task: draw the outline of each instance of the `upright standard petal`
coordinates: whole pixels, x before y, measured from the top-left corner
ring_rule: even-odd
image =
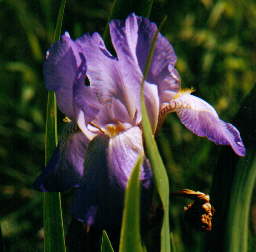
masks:
[[[183,124],[190,130],[194,133],[199,136],[206,137],[210,140],[217,144],[224,145],[230,145],[236,154],[240,156],[245,156],[245,148],[244,146],[238,130],[232,125],[221,120],[216,112],[212,106],[211,106],[203,100],[195,96],[191,95],[187,93],[181,94],[178,93],[177,96],[172,99],[169,105],[172,111],[176,111],[178,116]]]
[[[57,42],[51,47],[47,53],[46,60],[44,64],[44,75],[46,88],[50,90],[54,90],[56,92],[57,102],[60,110],[69,117],[73,119],[74,118],[73,99],[73,85],[77,72],[78,66],[80,63],[79,50],[76,44],[72,41],[67,33],[65,33],[58,42]]]
[[[144,71],[153,38],[157,30],[157,26],[149,21],[148,19],[131,14],[125,21],[117,20],[113,20],[110,25],[111,38],[119,59],[124,69],[131,75],[139,71],[141,75]],[[147,77],[147,81],[158,85],[160,100],[162,103],[163,84],[165,90],[168,89],[172,91],[177,91],[180,86],[180,79],[178,74],[174,67],[176,60],[176,56],[173,48],[166,38],[159,33],[156,41],[155,48],[149,73]]]
[[[100,102],[103,104],[110,102],[113,97],[120,100],[127,110],[132,121],[134,117],[139,104],[135,100],[136,96],[138,96],[132,88],[130,84],[131,83],[127,83],[121,71],[121,68],[117,59],[110,54],[106,48],[102,39],[98,33],[94,33],[93,35],[86,34],[77,40],[75,41],[81,48],[83,52],[86,56],[87,70],[87,75],[90,81],[90,87],[96,95]]]
[[[138,127],[134,127],[111,138],[103,135],[98,136],[88,145],[88,154],[85,163],[86,171],[81,187],[76,190],[73,208],[73,212],[74,216],[89,225],[94,225],[103,228],[112,228],[120,226],[122,213],[124,192],[126,186],[132,169],[136,163],[139,153],[143,152],[142,137],[141,131]],[[143,199],[146,203],[151,194],[152,176],[149,166],[149,164],[146,159],[142,167],[141,177],[144,193]]]
[[[34,184],[34,186],[37,190],[55,192],[64,191],[73,187],[78,187],[81,179],[84,173],[84,162],[87,146],[89,141],[87,137],[81,132],[68,132],[71,130],[67,128],[66,137],[61,140],[52,157],[47,165],[43,170],[41,175],[37,179]]]

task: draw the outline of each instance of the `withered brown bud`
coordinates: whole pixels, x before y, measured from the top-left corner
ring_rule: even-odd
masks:
[[[185,213],[185,219],[187,223],[201,231],[211,231],[212,229],[212,220],[215,210],[211,204],[210,203],[210,199],[209,195],[207,195],[201,192],[195,191],[189,189],[185,189],[174,193],[174,195],[177,195],[189,198],[195,201],[184,207]]]

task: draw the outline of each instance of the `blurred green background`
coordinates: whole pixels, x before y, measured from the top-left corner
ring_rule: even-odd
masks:
[[[60,1],[42,0],[0,0],[0,81],[0,158],[1,162],[0,177],[0,223],[7,251],[43,251],[43,239],[41,194],[32,190],[31,185],[44,164],[44,129],[47,92],[43,85],[42,64],[53,34]],[[192,87],[196,89],[195,95],[199,96],[213,105],[224,120],[231,121],[238,110],[244,97],[250,92],[254,85],[256,77],[256,46],[255,41],[256,19],[256,2],[252,0],[224,0],[220,1],[204,0],[177,1],[165,0],[155,0],[150,19],[159,24],[164,16],[169,15],[162,32],[172,43],[178,57],[177,67],[181,76],[183,87]],[[156,138],[171,181],[171,191],[188,188],[209,193],[213,174],[220,150],[227,147],[216,146],[204,139],[195,136],[182,126],[174,114],[169,116]],[[62,31],[69,31],[73,39],[87,32],[103,32],[111,9],[112,0],[67,0]],[[184,199],[171,199],[172,215],[171,227],[174,232],[174,240],[180,251],[199,251],[204,234],[192,235],[183,222],[183,212]],[[252,203],[250,230],[252,235],[256,236],[256,196]],[[256,245],[252,244],[250,250],[255,252]]]

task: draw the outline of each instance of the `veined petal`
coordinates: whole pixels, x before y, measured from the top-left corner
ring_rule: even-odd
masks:
[[[142,133],[139,127],[134,127],[110,139],[108,150],[108,164],[111,169],[112,173],[110,179],[113,181],[118,182],[119,186],[125,187],[131,172],[131,170],[134,166],[137,160],[138,156],[143,150]]]
[[[106,48],[104,43],[102,39],[98,33],[95,33],[91,36],[87,34],[83,36],[76,41],[81,48],[83,52],[86,56],[87,70],[87,75],[90,81],[90,87],[96,95],[99,100],[102,104],[109,102],[113,97],[120,100],[124,104],[127,109],[132,120],[136,112],[138,105],[135,101],[136,95],[135,91],[131,88],[131,84],[126,82],[125,76],[122,74],[120,65],[116,58],[111,55]]]
[[[217,144],[224,145],[230,145],[236,154],[240,156],[245,156],[245,148],[239,132],[234,126],[219,119],[218,115],[212,106],[211,106],[203,100],[195,96],[185,93],[185,94],[173,99],[171,102],[173,105],[173,110],[175,110],[182,123],[190,130],[194,133],[199,136],[206,137],[210,140]]]
[[[112,138],[102,135],[97,136],[89,145],[85,165],[87,171],[84,177],[80,188],[76,190],[73,206],[73,213],[76,218],[84,222],[88,225],[100,226],[102,228],[111,228],[118,227],[121,222],[122,212],[123,208],[124,192],[126,186],[132,169],[136,163],[139,153],[143,152],[142,137],[141,131],[138,127],[134,127]],[[143,199],[146,203],[151,194],[152,182],[152,175],[148,161],[145,160],[143,166],[142,165],[141,179],[143,187]]]
[[[77,113],[77,124],[80,129],[87,138],[91,141],[99,132],[99,130],[95,128],[91,128],[91,130],[89,130],[89,126],[91,126],[87,124],[86,121],[84,113],[84,111],[80,110]]]
[[[61,38],[61,39],[52,46],[47,53],[46,60],[44,64],[44,75],[46,88],[50,90],[54,90],[56,92],[57,102],[59,107],[61,111],[69,117],[74,119],[73,100],[73,85],[76,75],[78,67],[80,63],[79,50],[76,44],[72,41],[66,32]]]
[[[35,188],[41,191],[60,192],[69,189],[73,187],[78,187],[81,179],[84,173],[84,160],[86,152],[87,146],[89,142],[88,138],[81,132],[75,132],[77,133],[72,133],[65,139],[60,142],[48,164],[43,170],[41,175],[37,179],[34,184]]]
[[[141,75],[143,74],[153,38],[157,30],[157,26],[146,18],[136,16],[135,14],[131,14],[125,21],[117,20],[113,20],[110,24],[110,29],[112,41],[113,44],[117,53],[118,58],[122,64],[124,69],[134,74],[139,71]],[[155,48],[149,73],[147,77],[147,81],[158,85],[160,91],[159,95],[161,100],[163,85],[172,91],[177,91],[180,86],[180,78],[176,71],[173,70],[176,62],[176,56],[173,48],[167,39],[159,33],[156,41]]]
[[[112,98],[111,101],[110,101],[102,106],[102,108],[98,115],[98,116],[93,122],[100,127],[103,128],[106,126],[104,125],[111,124],[126,123],[131,125],[131,121],[132,122],[130,118],[127,110],[123,103],[119,102],[121,101],[115,98]]]
[[[91,87],[92,86],[85,86],[84,81],[86,77],[86,63],[85,58],[82,54],[80,55],[81,59],[81,63],[77,71],[76,77],[74,81],[73,96],[73,101],[75,110],[76,118],[82,109],[84,115],[85,123],[87,123],[95,119],[101,108],[103,106],[98,99],[97,95]]]
[[[158,90],[156,85],[146,82],[145,83],[144,88],[145,102],[147,109],[148,114],[151,124],[152,130],[154,133],[157,127],[159,114],[159,108],[160,106],[159,101]]]

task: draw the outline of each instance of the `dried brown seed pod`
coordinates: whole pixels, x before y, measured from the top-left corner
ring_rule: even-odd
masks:
[[[181,196],[194,200],[194,202],[184,207],[185,213],[185,219],[187,223],[201,231],[211,231],[212,229],[212,220],[215,210],[213,206],[211,204],[209,195],[203,193],[198,191],[194,191],[189,189],[184,189],[174,193],[172,194],[176,195]]]

